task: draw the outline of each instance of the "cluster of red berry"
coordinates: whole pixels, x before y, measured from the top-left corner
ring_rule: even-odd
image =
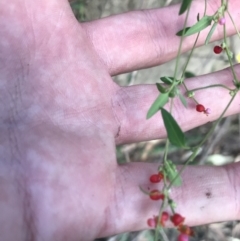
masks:
[[[158,190],[152,190],[149,195],[150,199],[155,200],[161,200],[159,199],[163,200],[164,198],[164,194],[162,193]],[[160,173],[151,175],[149,181],[150,179],[150,182],[154,183],[158,183],[162,180],[164,176],[163,177],[163,173],[159,172]]]
[[[193,230],[189,227],[187,225],[183,224],[185,219],[184,217],[177,213],[174,213],[171,217],[168,212],[164,211],[159,219],[159,224],[163,227],[165,227],[165,221],[166,223],[169,219],[170,220],[180,233],[178,237],[178,241],[187,241],[189,240],[189,236],[193,236]],[[149,195],[150,199],[153,200],[163,200],[165,195],[158,190],[152,190]],[[164,177],[163,173],[159,172],[158,174],[154,174],[150,176],[150,182],[155,183],[159,183]],[[147,221],[148,226],[152,228],[156,228],[157,226],[158,220],[158,216],[153,216],[153,218],[149,218]]]

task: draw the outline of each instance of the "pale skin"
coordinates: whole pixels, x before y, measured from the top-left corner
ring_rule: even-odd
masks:
[[[144,85],[128,87],[120,87],[113,82],[111,76],[164,63],[176,56],[179,40],[174,34],[182,28],[183,18],[177,18],[178,6],[162,9],[128,13],[85,24],[79,24],[75,18],[67,0],[13,0],[7,3],[0,0],[0,150],[0,236],[3,241],[18,241],[37,240],[42,241],[81,240],[86,241],[123,232],[139,230],[147,228],[146,220],[159,212],[160,202],[152,201],[138,189],[140,185],[160,189],[161,185],[151,186],[148,180],[150,175],[156,172],[158,164],[135,163],[122,166],[117,165],[115,153],[115,145],[167,137],[159,114],[146,121],[147,110],[158,94],[155,85]],[[171,190],[171,195],[178,204],[177,211],[186,217],[186,224],[191,226],[219,221],[240,219],[239,205],[240,165],[237,163],[222,167],[188,167],[183,174],[183,187]],[[197,94],[197,98],[213,111],[209,117],[195,112],[193,103],[186,110],[177,100],[174,105],[174,115],[184,131],[217,119],[230,97],[227,90],[219,89],[211,89]],[[229,70],[223,71],[196,78],[186,82],[191,89],[213,83],[219,83],[232,86],[232,76]],[[229,4],[229,9],[236,20],[240,16],[240,1],[232,0]],[[189,22],[196,21],[196,14],[203,11],[203,1],[195,1]],[[240,113],[240,99],[238,95],[226,115]],[[191,48],[195,37],[189,37],[183,45],[184,52]],[[209,14],[219,6],[219,1],[209,1]],[[214,36],[215,40],[222,38],[222,33],[219,29]],[[233,27],[229,23],[228,36],[235,33]],[[206,31],[200,37],[199,45],[204,43]],[[240,67],[236,66],[236,71],[239,77]]]

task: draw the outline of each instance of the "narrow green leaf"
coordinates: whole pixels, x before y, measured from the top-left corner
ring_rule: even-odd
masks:
[[[180,8],[179,15],[183,14],[188,8],[190,5],[192,1],[193,0],[182,0],[182,3]]]
[[[195,74],[189,71],[186,71],[184,74],[185,78],[191,78],[197,76]]]
[[[179,96],[180,100],[186,109],[187,107],[188,109],[188,106],[186,98],[180,93],[179,92]]]
[[[181,186],[182,182],[181,178],[178,172],[176,166],[171,162],[173,161],[167,160],[168,161],[164,163],[164,165],[163,169],[164,173],[169,181],[174,183],[171,183],[175,186]]]
[[[164,88],[161,84],[157,83],[156,84],[156,85],[160,93],[166,93],[167,92],[166,88]]]
[[[151,118],[156,112],[160,110],[160,108],[165,107],[163,106],[167,103],[169,98],[167,93],[163,93],[165,94],[160,94],[154,102],[150,108],[147,114],[147,119]]]
[[[173,77],[169,77],[163,76],[165,77],[161,77],[160,80],[166,84],[168,85],[172,85],[172,84],[174,80],[174,78]]]
[[[187,28],[183,29],[176,33],[177,36],[187,36],[185,35],[187,32],[191,27],[185,27]]]
[[[219,23],[215,22],[209,32],[205,41],[205,45],[207,45],[209,42],[218,24]]]
[[[204,16],[203,18],[199,20],[196,24],[191,27],[187,27],[184,32],[184,29],[180,31],[175,35],[179,36],[189,36],[193,34],[197,33],[211,25],[211,23],[213,19],[213,17],[211,16]]]
[[[170,143],[178,147],[186,147],[185,135],[184,134],[174,118],[173,117],[169,112],[162,108],[161,107],[161,112],[164,123]]]

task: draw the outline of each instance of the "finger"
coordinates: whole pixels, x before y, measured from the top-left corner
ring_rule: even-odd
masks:
[[[148,120],[145,118],[150,107],[159,94],[155,85],[137,85],[139,86],[122,87],[116,94],[112,102],[113,104],[113,108],[119,127],[115,139],[117,144],[143,141],[166,137],[166,133],[160,113],[158,113]],[[178,98],[175,98],[173,103],[173,116],[184,131],[186,131],[217,119],[219,117],[229,101],[231,97],[228,90],[219,87],[217,88],[210,88],[195,92],[195,97],[199,103],[211,109],[212,113],[208,116],[195,110],[196,105],[194,101],[188,98],[188,108],[185,108]],[[218,72],[198,77],[192,78],[185,82],[189,90],[196,88],[217,84],[222,84],[233,88],[233,79],[231,70],[227,69]],[[235,99],[226,113],[226,115],[231,115],[240,112],[240,97],[238,93]],[[240,64],[234,68],[238,77],[240,73]],[[169,105],[165,106],[168,110]]]
[[[179,5],[173,5],[173,6],[156,10],[137,11],[119,15],[84,24],[83,25],[97,53],[108,69],[110,74],[115,75],[120,73],[129,72],[138,69],[159,65],[174,58],[177,52],[180,40],[176,33],[183,28],[185,15],[178,17]],[[200,16],[203,16],[204,6],[204,1],[195,1],[192,6],[189,18],[189,26],[193,25],[197,20],[197,14],[200,13]],[[236,21],[240,12],[240,1],[235,0],[229,1],[229,10]],[[216,10],[220,7],[220,2],[213,0],[208,1],[207,15],[213,15]],[[182,50],[184,52],[192,48],[193,42],[195,41],[196,35],[185,38]],[[221,39],[223,35],[222,27],[220,25],[211,39],[214,40]],[[235,34],[235,29],[227,16],[227,27],[228,35]],[[203,44],[209,29],[202,31],[197,45],[199,46]],[[240,27],[239,20],[235,22]]]
[[[222,221],[232,220],[236,220],[240,218],[239,209],[239,193],[236,191],[239,184],[239,178],[240,164],[236,164],[223,167],[198,166],[190,166],[186,168],[182,175],[183,183],[181,187],[172,187],[169,195],[177,204],[176,212],[185,217],[185,225],[193,226]],[[114,207],[109,218],[110,222],[106,231],[106,235],[123,232],[140,230],[148,228],[147,223],[147,219],[158,215],[161,203],[161,201],[151,201],[147,194],[142,193],[139,187],[150,190],[157,189],[161,190],[163,184],[149,184],[149,176],[156,172],[158,164],[140,163],[132,163],[119,167],[118,184],[116,190]],[[166,222],[167,226],[172,226],[170,222]],[[168,207],[167,211],[172,214]]]

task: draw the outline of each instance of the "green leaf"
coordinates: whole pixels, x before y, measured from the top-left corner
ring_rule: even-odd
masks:
[[[175,86],[176,87],[172,87],[174,88],[170,91],[169,96],[170,98],[174,98],[178,93],[178,88]]]
[[[205,45],[207,45],[209,42],[218,24],[219,23],[215,22],[212,27],[207,36],[207,37],[205,41]]]
[[[189,36],[193,34],[197,33],[211,25],[211,23],[213,19],[213,17],[211,16],[204,16],[203,18],[199,20],[196,24],[191,27],[187,27],[187,28],[180,31],[175,35],[179,36]]]
[[[177,170],[175,165],[171,162],[173,161],[167,160],[164,164],[164,165],[163,169],[164,173],[169,181],[175,186],[181,186],[182,182],[182,180]]]
[[[161,84],[157,83],[156,84],[156,85],[160,93],[166,93],[167,92],[166,88],[164,88]]]
[[[188,108],[188,105],[185,97],[180,93],[179,92],[179,97],[181,101],[185,108]]]
[[[172,84],[174,80],[174,78],[172,77],[168,77],[164,76],[166,77],[161,77],[160,80],[166,84],[168,85],[172,85]]]
[[[193,0],[182,0],[182,3],[180,8],[179,15],[183,14],[188,8],[190,5],[192,1]]]
[[[195,74],[189,71],[186,71],[184,74],[185,78],[190,78],[195,77]]]
[[[169,112],[162,108],[161,107],[161,112],[164,123],[170,143],[178,147],[186,147],[186,143],[185,136],[181,129],[173,117]]]
[[[169,97],[168,98],[168,93],[163,93],[165,94],[160,94],[154,102],[150,108],[147,114],[147,119],[151,118],[154,114],[162,108],[168,101]]]
[[[185,35],[187,32],[191,27],[185,27],[187,28],[183,29],[176,33],[177,36],[187,36]]]

